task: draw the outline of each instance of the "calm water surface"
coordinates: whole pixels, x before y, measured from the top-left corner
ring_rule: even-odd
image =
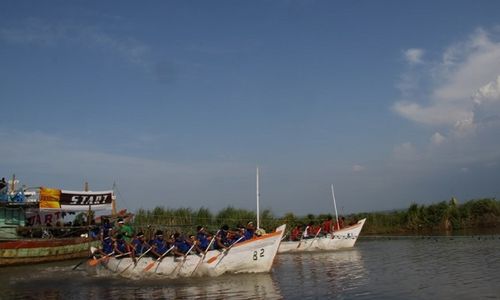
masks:
[[[0,299],[174,299],[212,298],[251,299],[257,298],[274,299],[450,299],[500,299],[500,236],[378,239],[360,239],[353,249],[335,252],[278,255],[271,274],[254,274],[226,275],[214,278],[205,278],[170,280],[153,279],[143,280],[130,280],[107,276],[90,275],[83,267],[73,272],[72,268],[78,261],[18,267],[0,268]]]

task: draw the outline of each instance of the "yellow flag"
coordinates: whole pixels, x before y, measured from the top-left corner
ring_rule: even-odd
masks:
[[[61,190],[57,189],[46,188],[42,187],[40,190],[40,208],[53,208],[57,209],[61,208],[60,204],[60,200]]]

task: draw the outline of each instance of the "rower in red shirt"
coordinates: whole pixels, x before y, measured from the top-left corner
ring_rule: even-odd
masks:
[[[339,223],[335,223],[334,229],[335,231],[344,228],[345,221],[345,217],[341,217],[343,216],[339,217],[338,222]]]
[[[292,230],[290,239],[292,240],[290,241],[299,241],[301,239],[302,231],[302,225],[299,224]]]
[[[310,238],[314,238],[320,229],[320,227],[313,224],[315,223],[311,222],[310,222],[307,229],[307,237]]]
[[[332,227],[333,223],[332,218],[333,217],[329,216],[328,215],[327,220],[323,221],[322,226],[322,230],[324,234],[327,234],[332,232]]]

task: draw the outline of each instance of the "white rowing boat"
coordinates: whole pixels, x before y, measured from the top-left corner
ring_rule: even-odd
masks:
[[[155,259],[148,257],[144,257],[131,267],[129,266],[134,263],[130,257],[122,258],[116,258],[112,257],[101,264],[107,270],[125,277],[134,278],[154,275],[169,278],[200,276],[218,276],[225,273],[256,273],[269,272],[279,247],[280,242],[285,232],[286,225],[282,225],[275,230],[277,231],[238,243],[231,247],[229,251],[209,250],[205,256],[192,254],[185,257],[181,257],[175,258],[171,256],[166,256],[152,268],[146,271],[145,270]]]
[[[325,236],[308,239],[304,239],[301,241],[283,241],[279,248],[278,253],[294,252],[335,250],[353,247],[361,231],[366,219],[362,219],[354,225],[337,230],[332,234],[328,234]]]

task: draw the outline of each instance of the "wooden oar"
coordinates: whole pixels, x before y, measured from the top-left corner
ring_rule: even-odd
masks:
[[[108,258],[114,254],[114,251],[98,259],[95,259],[95,258],[88,261],[88,265],[92,266],[96,266],[98,264],[102,261]]]
[[[150,270],[157,262],[161,261],[161,259],[167,255],[175,246],[172,246],[163,254],[156,260],[147,265],[143,270],[143,272],[146,272]]]
[[[313,243],[317,238],[322,229],[320,227],[314,238],[308,246],[307,248],[311,247],[311,246]]]
[[[242,236],[232,244],[226,249],[215,256],[210,258],[207,262],[210,264],[211,263],[213,263],[222,253],[225,256],[230,249],[237,243],[246,236]]]
[[[217,235],[220,231],[219,229],[214,236],[212,238],[209,244],[203,254],[203,255],[196,266],[195,267],[191,273],[189,277],[190,277],[194,274],[197,269],[201,264],[206,256],[207,253],[210,249],[212,245],[215,240]]]
[[[148,253],[152,248],[151,246],[149,249],[144,252],[144,253],[140,255],[138,259],[134,262],[133,262],[130,264],[119,273],[122,274],[124,272],[133,265],[136,265],[138,261]]]
[[[179,264],[178,268],[177,268],[172,272],[174,276],[175,277],[182,267],[182,266],[187,259],[187,257],[194,247],[195,247],[196,243],[195,241],[193,244],[183,257],[183,259]]]
[[[72,268],[72,270],[76,270],[79,266],[89,259],[92,259],[93,257],[94,252],[97,251],[97,248],[93,247],[90,248],[91,255],[83,260],[81,261]]]
[[[308,231],[306,230],[310,227],[308,226],[307,225],[304,231],[301,236],[299,243],[297,246],[297,250],[299,248],[301,244],[304,237],[304,234]]]
[[[104,260],[106,260],[110,258],[115,253],[113,252],[101,258],[97,259],[89,260],[88,264],[91,266],[95,266],[100,262]],[[124,253],[117,255],[113,256],[116,258],[117,258],[132,254],[130,253],[132,252],[126,252],[128,253]]]

